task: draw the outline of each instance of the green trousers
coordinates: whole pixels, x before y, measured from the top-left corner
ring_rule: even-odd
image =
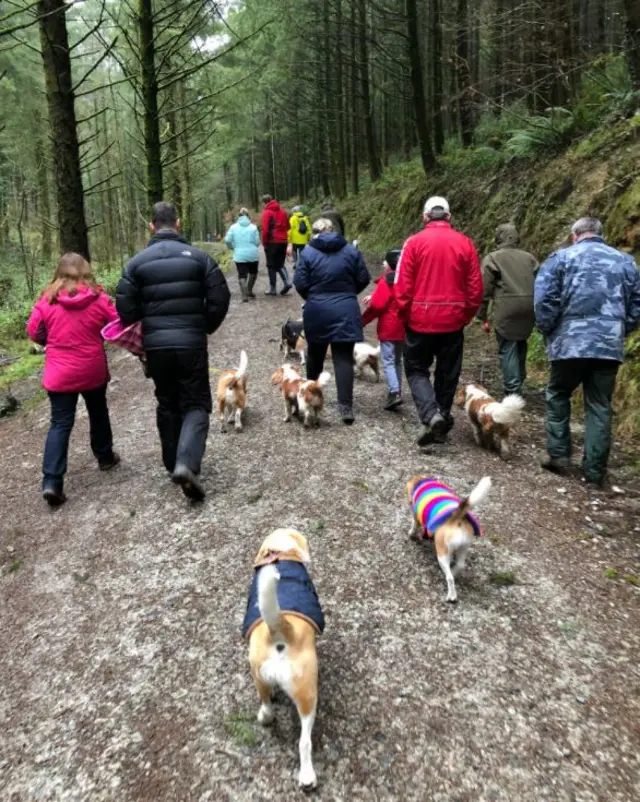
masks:
[[[613,413],[612,400],[619,363],[611,360],[587,359],[569,359],[551,362],[551,372],[546,394],[547,418],[547,451],[552,458],[570,458],[572,449],[570,429],[571,399],[573,393],[581,384],[583,388],[585,415],[585,439],[582,469],[584,477],[589,481],[600,483],[604,479],[611,445],[611,434]]]
[[[508,340],[496,333],[503,379],[504,395],[517,394],[521,392],[526,376],[526,364],[528,344],[526,340],[522,341],[516,341]]]

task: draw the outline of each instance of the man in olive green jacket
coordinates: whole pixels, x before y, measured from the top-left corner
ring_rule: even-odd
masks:
[[[508,223],[497,227],[495,235],[496,250],[488,254],[482,262],[484,289],[484,304],[477,316],[484,322],[485,331],[489,331],[487,316],[489,305],[492,301],[492,316],[497,338],[502,371],[505,394],[520,393],[526,377],[527,342],[535,323],[533,302],[535,277],[539,264],[532,254],[519,249],[519,235],[515,226]]]

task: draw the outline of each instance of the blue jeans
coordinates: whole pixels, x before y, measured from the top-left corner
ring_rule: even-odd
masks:
[[[402,366],[403,342],[380,341],[380,343],[384,374],[389,388],[389,392],[396,393],[401,393],[402,375]]]
[[[81,392],[49,392],[51,411],[51,419],[50,428],[46,439],[43,462],[43,485],[62,489],[64,476],[67,470],[67,460],[69,440],[73,428],[78,397],[82,395],[86,405],[89,418],[91,449],[98,462],[108,462],[112,457],[113,452],[112,433],[106,399],[106,385],[92,390]]]
[[[300,255],[306,246],[305,244],[300,245],[294,244],[293,247],[293,252],[294,270],[296,269],[299,259]]]

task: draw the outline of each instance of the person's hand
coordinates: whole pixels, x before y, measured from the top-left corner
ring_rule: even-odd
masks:
[[[293,246],[290,242],[287,247],[287,256],[288,258],[292,258],[293,254]]]
[[[368,307],[371,301],[371,295],[366,295],[362,300],[363,307],[366,308]]]
[[[482,325],[482,327],[485,333],[489,334],[490,332],[490,325],[489,321],[484,321]]]

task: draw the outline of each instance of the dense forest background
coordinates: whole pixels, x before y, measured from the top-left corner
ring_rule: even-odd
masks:
[[[126,258],[144,243],[150,204],[162,198],[177,203],[187,237],[203,242],[223,231],[233,209],[242,204],[257,209],[259,196],[266,191],[287,202],[318,204],[329,197],[341,206],[353,233],[361,236],[364,247],[379,249],[398,243],[418,221],[421,202],[429,191],[445,192],[455,201],[456,220],[485,248],[496,223],[510,217],[522,226],[525,243],[543,257],[575,215],[591,211],[602,216],[612,243],[640,253],[640,2],[633,0],[287,0],[1,0],[0,7],[0,355],[19,352],[25,316],[60,251],[74,250],[89,256],[107,286],[112,286]],[[637,356],[623,386],[635,388],[624,403],[633,413],[640,387]],[[640,412],[629,430],[640,432]],[[11,368],[0,377],[0,384],[12,379]]]
[[[235,3],[206,0],[88,0],[84,2],[5,0],[0,7],[0,247],[20,262],[30,290],[34,290],[38,266],[60,248],[83,251],[103,263],[120,262],[140,244],[150,203],[164,197],[178,203],[187,234],[202,239],[222,228],[222,214],[237,201],[255,206],[264,191],[284,199],[343,198],[378,180],[392,164],[418,156],[427,175],[441,155],[459,148],[488,148],[521,158],[558,148],[579,130],[588,130],[612,113],[631,114],[640,103],[640,4],[633,0],[364,0],[247,0]]]

